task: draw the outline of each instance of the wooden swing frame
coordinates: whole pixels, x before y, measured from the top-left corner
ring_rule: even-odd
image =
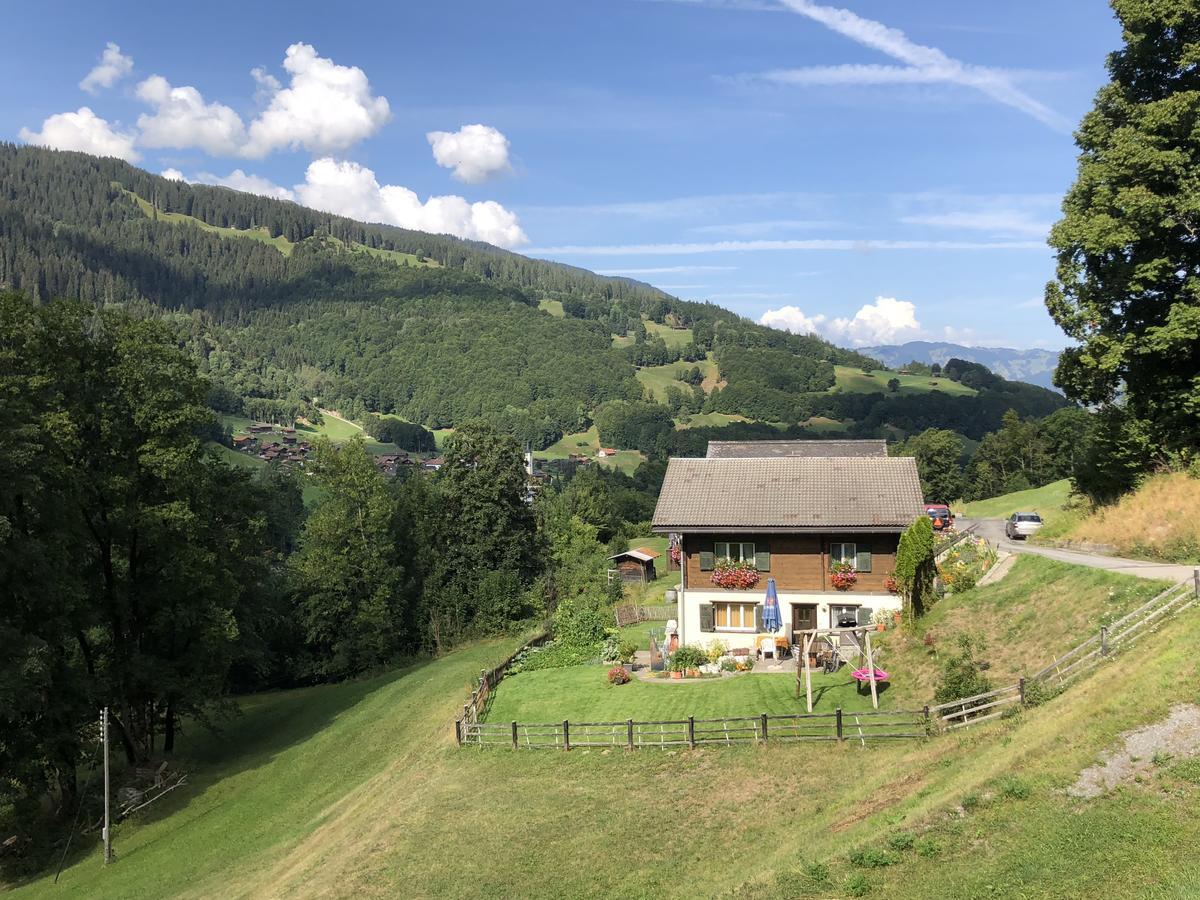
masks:
[[[827,638],[836,637],[839,643],[842,635],[851,634],[858,647],[858,652],[865,657],[873,708],[879,709],[876,673],[870,634],[877,630],[875,625],[840,628],[817,628],[803,631],[804,640],[802,653],[797,657],[798,679],[802,673],[805,686],[807,710],[810,714],[813,710],[811,668],[807,665],[811,648],[818,638]]]

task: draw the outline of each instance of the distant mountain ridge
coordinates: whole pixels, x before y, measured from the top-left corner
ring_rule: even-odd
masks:
[[[859,348],[861,352],[878,359],[891,368],[897,368],[911,361],[943,365],[952,357],[984,365],[1002,377],[1056,390],[1052,380],[1058,361],[1060,351],[1053,350],[986,347],[970,347],[947,342],[911,341],[900,345],[887,345]]]

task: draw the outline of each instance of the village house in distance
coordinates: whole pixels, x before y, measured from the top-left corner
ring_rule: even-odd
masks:
[[[671,458],[653,519],[654,531],[678,536],[682,582],[677,594],[679,643],[707,644],[718,638],[732,648],[753,646],[761,635],[772,634],[794,645],[796,631],[869,623],[876,610],[900,610],[900,596],[888,590],[900,534],[924,513],[922,493],[914,458],[887,456],[883,440],[710,442],[706,459]],[[764,630],[761,616],[769,578],[775,580],[783,625],[774,632]]]

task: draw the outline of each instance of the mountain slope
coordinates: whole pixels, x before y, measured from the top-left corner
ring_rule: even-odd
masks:
[[[945,342],[912,341],[898,345],[885,345],[862,348],[861,352],[879,359],[891,368],[899,368],[911,361],[943,365],[952,357],[982,364],[995,373],[1009,380],[1018,381],[1054,389],[1052,379],[1060,352],[1050,350],[983,347],[971,347]]]
[[[1194,701],[1192,648],[1200,636],[1200,616],[1194,611],[1158,630],[1152,656],[1123,656],[1042,707],[947,738],[872,747],[783,744],[678,752],[457,750],[449,724],[473,676],[506,653],[495,641],[370,680],[246,698],[220,739],[189,729],[181,753],[192,784],[116,831],[117,864],[102,868],[94,845],[67,867],[57,887],[48,875],[15,891],[13,897],[479,896],[568,897],[854,896],[851,879],[885,897],[1187,897],[1200,889],[1194,849],[1200,828],[1194,809],[1200,786],[1169,774],[1182,757],[1165,759],[1159,776],[1092,800],[1067,799],[1062,792],[1128,729],[1163,720],[1174,704]],[[1003,591],[1012,614],[1005,654],[1018,654],[1023,634],[1045,633],[1045,617],[1011,585]],[[962,605],[990,604],[999,587],[965,596]],[[1076,570],[1062,566],[1055,583],[1070,594]],[[659,796],[670,786],[666,808],[647,814],[647,797]],[[897,833],[915,838],[906,850],[887,847]],[[860,848],[877,851],[854,864],[847,857]],[[1107,591],[1088,592],[1101,613]],[[822,866],[826,882],[807,886]],[[1116,589],[1132,580],[1108,575]]]

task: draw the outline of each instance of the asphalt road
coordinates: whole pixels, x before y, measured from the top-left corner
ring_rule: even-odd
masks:
[[[1010,541],[1005,536],[1003,519],[974,519],[958,518],[955,525],[960,529],[978,523],[977,533],[986,538],[993,547],[1011,553],[1029,553],[1069,563],[1107,570],[1117,573],[1152,579],[1161,579],[1177,582],[1194,577],[1195,566],[1160,563],[1036,546],[1024,541]]]

